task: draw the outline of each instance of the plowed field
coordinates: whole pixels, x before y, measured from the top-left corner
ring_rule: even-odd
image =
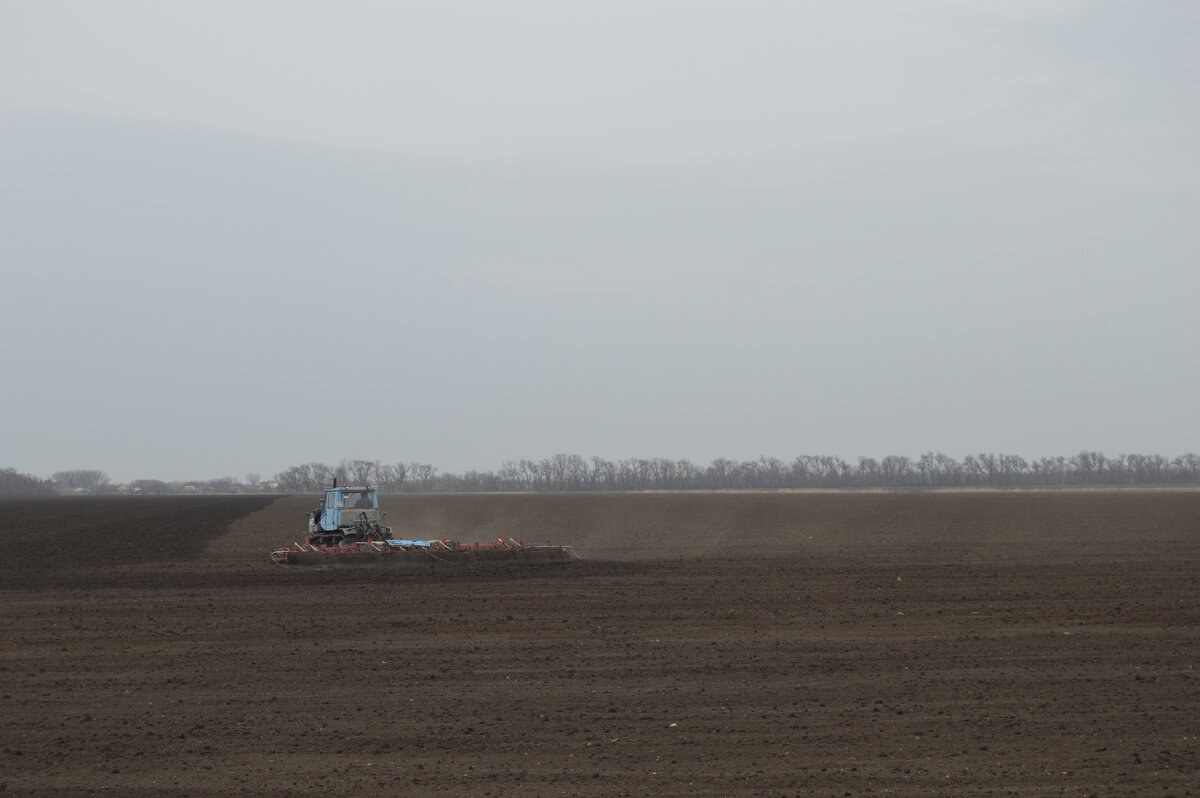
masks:
[[[1200,795],[1200,492],[1038,493],[687,494],[388,497],[384,503],[398,535],[487,541],[501,535],[574,545],[584,561],[558,566],[395,574],[384,569],[297,570],[272,565],[268,550],[299,538],[311,497],[0,501],[0,791],[22,796],[325,796],[765,796]]]

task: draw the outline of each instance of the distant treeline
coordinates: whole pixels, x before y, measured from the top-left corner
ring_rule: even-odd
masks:
[[[418,463],[387,464],[377,460],[344,460],[336,465],[312,463],[290,467],[266,481],[253,472],[242,479],[230,477],[183,482],[141,479],[117,486],[100,470],[60,471],[45,480],[10,468],[0,470],[0,496],[44,496],[60,494],[132,494],[143,495],[258,492],[315,493],[332,485],[335,478],[342,484],[370,484],[385,492],[568,492],[670,490],[767,490],[821,488],[857,489],[878,488],[1017,487],[1112,485],[1200,485],[1200,455],[1187,454],[1171,459],[1158,455],[1121,454],[1113,458],[1091,450],[1069,457],[1045,457],[1031,461],[1015,455],[985,453],[965,456],[961,461],[941,453],[928,453],[916,458],[893,455],[880,459],[861,457],[853,464],[835,456],[802,455],[788,461],[766,456],[742,462],[720,457],[707,465],[665,458],[612,460],[560,453],[540,460],[507,461],[496,471],[441,472],[434,465]]]
[[[498,470],[442,473],[432,465],[416,463],[383,464],[379,461],[349,460],[336,466],[314,463],[291,467],[273,477],[279,491],[312,493],[332,484],[333,478],[358,484],[371,484],[392,492],[535,492],[600,491],[848,488],[1004,487],[1082,485],[1151,485],[1200,483],[1200,455],[1188,454],[1171,459],[1158,455],[1123,454],[1113,458],[1092,450],[1069,457],[1046,457],[1031,461],[1015,455],[985,453],[965,456],[961,461],[941,453],[928,453],[916,458],[892,455],[880,459],[860,457],[854,465],[836,456],[801,455],[790,461],[765,456],[743,462],[720,457],[707,465],[663,458],[610,460],[562,453],[540,460],[507,461]]]
[[[9,497],[56,495],[57,492],[52,484],[47,481],[34,476],[18,472],[12,468],[0,469],[0,496]]]
[[[154,479],[141,479],[121,484],[112,483],[107,474],[99,470],[76,470],[56,472],[48,479],[18,472],[9,467],[0,471],[0,497],[43,496],[78,494],[110,494],[157,495],[199,493],[235,493],[268,491],[269,487],[260,481],[256,474],[248,474],[245,482],[232,477],[182,482],[170,482]]]

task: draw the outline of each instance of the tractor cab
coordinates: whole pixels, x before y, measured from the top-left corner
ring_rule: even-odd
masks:
[[[309,541],[314,544],[333,545],[347,541],[387,539],[385,532],[390,535],[390,530],[382,527],[383,514],[379,509],[376,489],[372,487],[347,485],[326,490],[318,508],[311,515]]]

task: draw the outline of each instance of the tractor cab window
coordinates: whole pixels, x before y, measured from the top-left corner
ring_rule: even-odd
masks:
[[[350,508],[372,508],[372,503],[370,492],[350,492],[345,495],[345,507]]]

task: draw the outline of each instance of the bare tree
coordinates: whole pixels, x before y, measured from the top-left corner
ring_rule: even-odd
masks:
[[[1186,482],[1195,482],[1200,480],[1200,455],[1189,453],[1176,458],[1169,464],[1169,469],[1173,470],[1178,480]]]
[[[398,462],[391,466],[391,477],[389,487],[396,491],[402,491],[409,474],[408,466],[404,463]]]
[[[564,453],[560,453],[554,455],[544,462],[544,471],[549,475],[550,481],[549,489],[559,491],[566,490],[568,485],[567,478],[570,456]]]
[[[539,482],[541,478],[541,470],[540,466],[537,462],[523,458],[519,463],[522,474],[524,489],[529,490],[536,490],[540,487]]]
[[[1028,463],[1020,456],[1003,454],[999,456],[1002,482],[1009,485],[1018,485],[1024,482],[1029,473]]]
[[[322,491],[331,486],[335,478],[344,483],[346,479],[345,473],[340,467],[335,469],[325,464],[315,462],[309,464],[310,482],[310,490],[317,491]]]
[[[97,490],[110,483],[106,473],[101,470],[78,470],[60,471],[53,474],[50,479],[56,489],[61,492],[72,491],[85,491],[89,492]]]
[[[616,466],[612,461],[596,456],[592,456],[592,472],[593,486],[598,490],[615,490],[617,483],[617,471]]]
[[[438,471],[436,467],[430,464],[412,463],[409,467],[409,472],[418,485],[420,490],[427,491],[431,490],[433,486],[434,478]]]
[[[942,485],[956,485],[961,484],[961,467],[955,459],[939,452],[935,455],[936,483]]]
[[[342,468],[355,485],[370,485],[378,481],[378,477],[380,465],[379,461],[371,461],[359,459],[342,462]]]
[[[1093,451],[1082,451],[1072,459],[1072,463],[1081,481],[1085,483],[1094,483],[1102,481],[1102,477],[1107,467],[1107,460],[1103,454]]]
[[[758,462],[758,473],[760,480],[758,487],[770,489],[780,489],[785,487],[785,476],[787,472],[787,466],[783,461],[775,457],[761,456]]]
[[[702,475],[702,471],[688,459],[680,459],[676,464],[676,468],[678,483],[677,487],[684,489],[693,489],[699,486]]]
[[[735,461],[725,458],[714,459],[707,470],[707,476],[712,488],[726,489],[735,487],[735,482],[738,471],[738,465]]]

